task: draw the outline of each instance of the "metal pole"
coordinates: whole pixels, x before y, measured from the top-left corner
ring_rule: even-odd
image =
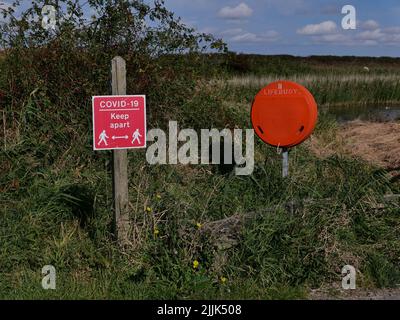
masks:
[[[287,148],[283,148],[282,151],[282,174],[283,178],[286,178],[288,176],[289,172],[289,157],[288,150]]]

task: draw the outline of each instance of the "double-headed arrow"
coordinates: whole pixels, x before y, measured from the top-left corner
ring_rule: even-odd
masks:
[[[130,138],[126,135],[124,136],[112,136],[112,140],[121,139],[126,139]]]

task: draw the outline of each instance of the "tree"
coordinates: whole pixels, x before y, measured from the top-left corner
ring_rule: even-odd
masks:
[[[3,99],[1,103],[17,105],[33,92],[42,92],[51,103],[58,104],[69,101],[70,105],[79,106],[92,95],[109,93],[109,65],[112,58],[117,55],[123,56],[128,65],[128,91],[133,92],[144,92],[162,106],[165,99],[185,94],[193,85],[193,78],[198,56],[205,52],[226,52],[226,45],[221,41],[208,34],[196,33],[194,29],[187,26],[165,7],[164,0],[154,0],[149,4],[142,0],[89,0],[84,3],[78,0],[31,0],[31,7],[25,8],[20,0],[16,0],[8,7],[2,7],[3,19],[1,26],[0,46],[6,53],[6,71],[9,81],[6,90],[8,99]],[[160,90],[166,80],[169,86]]]

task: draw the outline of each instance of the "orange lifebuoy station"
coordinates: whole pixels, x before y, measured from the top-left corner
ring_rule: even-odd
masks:
[[[313,96],[306,88],[301,85],[291,81],[276,81],[261,89],[254,99],[251,110],[251,119],[253,128],[260,139],[265,143],[283,150],[283,177],[287,176],[288,172],[288,156],[287,149],[298,145],[307,139],[313,132],[317,123],[318,111],[317,105]]]
[[[304,87],[294,82],[288,81],[277,81],[268,85],[259,92],[254,99],[251,111],[251,119],[253,127],[257,135],[266,143],[275,147],[288,148],[295,146],[303,142],[310,136],[314,129],[317,121],[318,112],[315,100],[310,92]]]

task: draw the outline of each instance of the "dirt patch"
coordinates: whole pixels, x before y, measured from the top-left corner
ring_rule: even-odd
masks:
[[[310,150],[319,157],[324,158],[328,157],[334,154],[349,154],[353,156],[364,160],[375,165],[390,170],[388,171],[400,170],[400,122],[392,122],[376,123],[357,120],[348,123],[340,127],[335,138],[322,136],[313,135],[306,143]]]
[[[353,155],[361,158],[376,165],[389,169],[396,169],[400,168],[400,123],[391,123],[387,122],[383,123],[378,123],[359,121],[354,121],[346,124],[339,131],[339,138],[342,140],[345,151]]]

